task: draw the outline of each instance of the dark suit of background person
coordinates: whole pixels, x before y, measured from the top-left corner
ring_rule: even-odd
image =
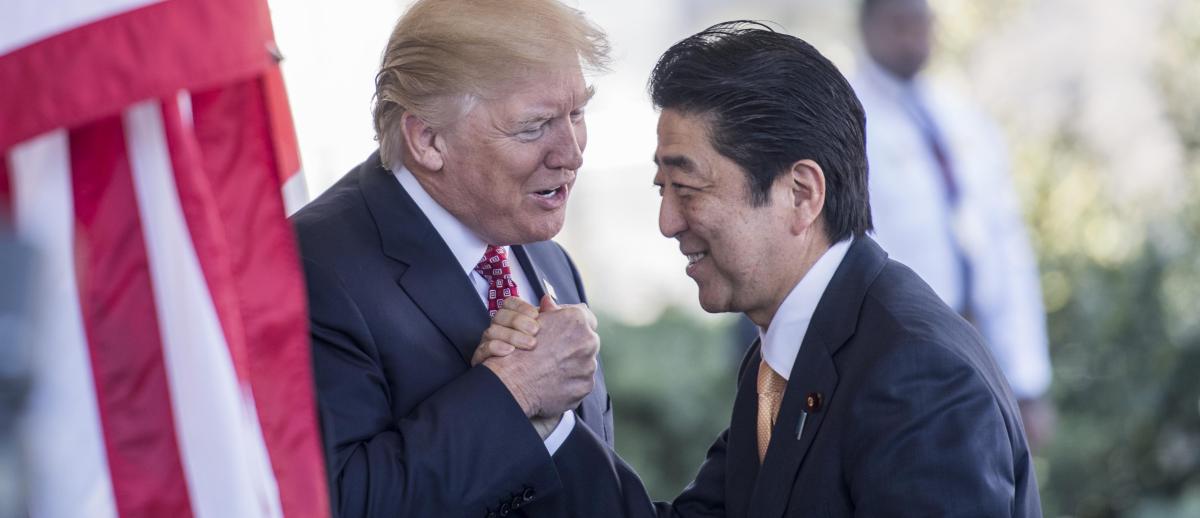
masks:
[[[389,509],[426,509],[424,516],[443,516],[436,506],[447,495],[466,495],[460,509],[484,517],[486,510],[534,505],[532,515],[558,504],[535,502],[545,495],[553,495],[560,482],[545,446],[503,384],[486,367],[469,363],[490,320],[474,287],[430,222],[389,171],[382,167],[375,153],[293,217],[300,244],[309,293],[315,372],[327,443],[333,448],[329,461],[343,516],[395,516]],[[552,241],[511,247],[531,284],[535,300],[541,298],[544,283],[552,286],[560,304],[587,302],[578,273],[564,251]],[[595,390],[580,404],[578,415],[599,442],[612,445],[612,419],[602,374],[597,370]]]
[[[760,374],[791,343],[784,339],[764,363],[761,340],[752,346],[742,363],[730,426],[713,444],[694,481],[672,502],[651,505],[636,474],[598,440],[568,442],[558,454],[592,458],[591,464],[611,466],[612,477],[585,472],[566,482],[572,501],[590,497],[589,516],[748,517],[752,518],[882,516],[1041,517],[1040,502],[1031,457],[1013,395],[980,336],[908,268],[890,259],[866,233],[871,225],[867,194],[862,109],[845,79],[817,51],[801,41],[759,26],[735,23],[715,26],[674,46],[662,57],[650,81],[654,103],[661,108],[655,182],[663,190],[659,229],[679,241],[706,311],[743,311],[771,337],[772,326],[789,322],[796,326],[780,335],[802,337],[787,374],[782,396],[761,463],[759,455]],[[776,154],[783,165],[757,164],[746,158]],[[787,271],[798,272],[799,280],[762,283]],[[750,134],[790,129],[792,137]],[[750,201],[761,193],[763,205]]]

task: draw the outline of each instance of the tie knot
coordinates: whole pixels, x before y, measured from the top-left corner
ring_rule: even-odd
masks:
[[[494,284],[497,280],[502,279],[509,275],[511,271],[509,265],[506,252],[504,248],[496,245],[488,245],[484,255],[475,268],[489,283]]]
[[[764,360],[760,364],[758,375],[758,394],[778,394],[783,392],[786,388],[787,380],[770,367],[768,363]]]
[[[488,245],[483,257],[477,265],[475,269],[483,278],[488,285],[487,291],[485,295],[489,316],[494,317],[497,312],[508,298],[519,297],[519,289],[512,277],[509,262],[504,247]]]

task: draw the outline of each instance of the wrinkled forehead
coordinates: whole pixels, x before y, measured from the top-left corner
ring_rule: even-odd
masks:
[[[527,68],[513,78],[494,84],[491,93],[484,96],[497,100],[509,99],[517,101],[562,104],[570,104],[586,102],[590,98],[592,87],[586,82],[580,66],[577,61],[549,67]]]
[[[482,99],[480,104],[496,118],[509,123],[555,118],[579,109],[586,105],[594,94],[594,88],[586,83],[578,70],[558,69],[545,70],[530,74],[521,80],[498,86]]]
[[[678,150],[690,150],[694,152],[702,150],[711,150],[711,131],[713,119],[711,114],[705,113],[686,112],[671,108],[667,108],[660,112],[657,128],[659,152],[668,152],[673,149]]]

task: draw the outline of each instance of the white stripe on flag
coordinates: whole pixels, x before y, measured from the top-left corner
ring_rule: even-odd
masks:
[[[6,2],[3,10],[5,15],[0,18],[0,54],[4,54],[21,47],[92,22],[164,0],[55,0],[51,8],[46,2],[34,0],[17,0],[13,2]]]
[[[280,502],[262,436],[257,430],[257,423],[247,418],[255,413],[238,382],[227,344],[181,209],[158,101],[151,101],[132,106],[124,114],[126,137],[152,277],[177,431],[193,509],[196,518],[221,518],[235,516],[279,516]]]
[[[10,167],[17,232],[38,251],[40,269],[36,271],[32,349],[32,379],[36,380],[31,389],[22,435],[27,451],[30,516],[42,518],[116,517],[115,502],[97,404],[94,379],[79,300],[75,266],[74,204],[67,131],[55,130],[12,148]]]
[[[308,203],[309,197],[304,174],[302,170],[293,173],[285,182],[282,189],[282,196],[284,201],[285,213],[289,217],[302,208]]]

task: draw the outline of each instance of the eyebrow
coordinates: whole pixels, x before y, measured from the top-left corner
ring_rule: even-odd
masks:
[[[524,126],[547,121],[554,118],[555,114],[548,112],[542,112],[517,121],[517,125]],[[582,99],[577,108],[573,108],[572,111],[583,107],[587,105],[596,93],[596,89],[594,85],[590,85],[586,88]]]
[[[578,105],[581,107],[586,105],[594,96],[597,90],[595,85],[588,85],[585,90],[585,93],[583,97],[582,102]]]
[[[690,173],[696,170],[695,164],[690,158],[680,155],[670,155],[659,158],[657,155],[653,157],[653,162],[658,166],[676,168],[681,170],[686,173]]]

